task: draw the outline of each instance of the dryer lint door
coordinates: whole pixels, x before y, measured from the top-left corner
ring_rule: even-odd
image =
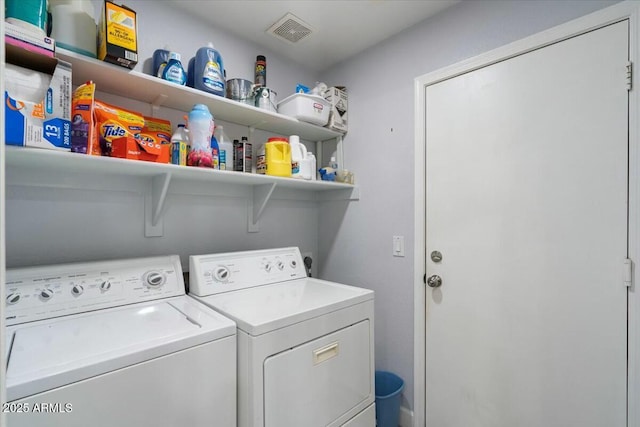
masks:
[[[369,320],[361,322],[267,358],[264,364],[264,373],[265,427],[292,427],[297,426],[314,427],[327,426],[372,396],[374,392],[372,381],[372,363]]]

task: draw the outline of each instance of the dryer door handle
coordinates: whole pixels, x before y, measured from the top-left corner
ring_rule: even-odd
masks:
[[[316,365],[332,358],[339,354],[339,342],[337,341],[320,348],[313,351],[313,357],[314,365]]]

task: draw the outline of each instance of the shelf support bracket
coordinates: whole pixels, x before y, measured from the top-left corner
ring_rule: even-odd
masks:
[[[151,113],[153,117],[157,117],[158,116],[158,112],[160,107],[165,104],[165,103],[168,98],[168,96],[164,94],[159,94],[153,101],[151,104]]]
[[[265,209],[268,202],[271,197],[276,186],[276,183],[267,184],[257,185],[253,187],[253,193],[252,198],[249,203],[248,212],[248,232],[258,232],[259,230],[258,222]]]
[[[163,234],[163,220],[162,215],[171,178],[171,173],[162,174],[154,176],[151,181],[150,190],[145,193],[145,237],[161,237]]]

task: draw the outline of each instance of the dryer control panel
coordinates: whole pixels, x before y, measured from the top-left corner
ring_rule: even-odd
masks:
[[[203,296],[280,282],[307,277],[300,250],[296,247],[284,248],[193,256],[190,257],[189,286],[190,292],[198,296]]]
[[[8,325],[23,323],[38,320],[169,297],[184,295],[185,291],[180,260],[178,256],[157,257],[87,263],[66,264],[6,270],[6,289],[5,314]]]

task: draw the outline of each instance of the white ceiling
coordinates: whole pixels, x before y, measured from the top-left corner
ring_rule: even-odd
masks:
[[[265,48],[277,51],[285,57],[317,71],[322,71],[354,55],[451,6],[461,0],[310,0],[287,1],[273,0],[170,0],[173,6],[211,22],[214,26],[228,31],[238,37],[255,43]],[[310,26],[313,32],[296,44],[291,44],[265,32],[287,13],[291,13]]]

